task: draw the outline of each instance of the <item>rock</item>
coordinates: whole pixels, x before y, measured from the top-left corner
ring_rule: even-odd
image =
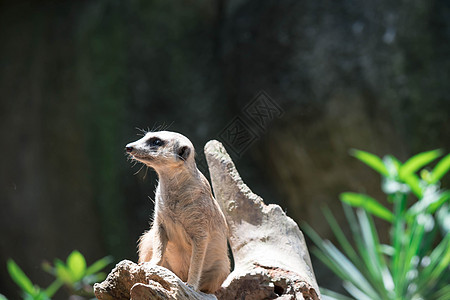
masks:
[[[101,283],[94,284],[94,291],[97,298],[101,300],[124,299],[131,299],[135,300],[142,299],[203,299],[216,299],[215,295],[210,295],[193,290],[182,281],[173,273],[168,269],[148,263],[138,264],[128,260],[123,260],[117,264],[115,268],[111,271],[106,280]]]
[[[205,147],[206,157],[209,167],[214,194],[226,217],[230,232],[229,240],[233,255],[235,266],[234,271],[228,276],[221,289],[216,293],[219,299],[235,299],[244,294],[251,295],[251,299],[278,298],[287,299],[319,299],[320,295],[307,248],[303,235],[296,223],[284,213],[278,205],[265,205],[262,198],[252,192],[242,180],[237,171],[232,160],[221,143],[217,141],[209,141]]]

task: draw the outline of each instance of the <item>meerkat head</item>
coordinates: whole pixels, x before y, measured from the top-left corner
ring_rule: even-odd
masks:
[[[161,131],[157,132],[149,132],[142,138],[134,142],[127,144],[125,148],[126,152],[134,159],[143,163],[157,171],[168,170],[184,166],[188,167],[195,163],[194,155],[195,151],[193,146],[189,139],[178,133],[166,131]]]

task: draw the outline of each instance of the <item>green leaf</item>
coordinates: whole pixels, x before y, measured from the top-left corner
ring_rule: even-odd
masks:
[[[369,262],[370,264],[371,276],[377,287],[377,290],[383,294],[384,298],[388,298],[389,291],[394,289],[394,285],[392,277],[388,269],[384,258],[379,251],[381,245],[380,244],[378,236],[373,221],[367,213],[363,210],[358,210],[357,215],[360,226],[363,239],[367,255],[370,258]]]
[[[8,300],[4,295],[0,294],[0,300]]]
[[[354,207],[360,207],[364,209],[368,212],[374,215],[387,221],[392,222],[394,217],[391,211],[390,211],[374,199],[366,195],[355,193],[347,192],[340,194],[340,200]]]
[[[343,232],[340,227],[329,208],[325,207],[324,209],[323,207],[323,212],[328,223],[333,232],[334,233],[337,240],[347,256],[349,257],[354,264],[358,267],[362,266],[363,264],[361,260],[357,255],[357,254]]]
[[[417,198],[421,199],[423,197],[423,193],[422,189],[420,185],[420,180],[418,176],[414,174],[408,174],[410,175],[405,175],[404,179],[403,177],[404,182],[408,185]]]
[[[358,252],[364,263],[363,267],[361,269],[365,276],[370,279],[372,278],[370,275],[371,273],[369,268],[370,264],[369,262],[370,258],[365,247],[362,237],[360,227],[358,226],[358,222],[354,213],[352,207],[344,203],[343,204],[343,208],[349,225],[352,233],[352,236],[355,242]]]
[[[90,275],[95,273],[101,270],[113,262],[113,258],[111,256],[107,256],[100,259],[95,262],[90,266],[86,269],[86,275]]]
[[[76,281],[72,278],[72,274],[71,273],[62,261],[56,258],[54,263],[56,271],[57,277],[59,279],[65,283],[70,284],[72,284]]]
[[[39,288],[38,291],[36,295],[32,296],[32,299],[35,300],[50,300],[50,298],[46,295],[44,291],[41,291]]]
[[[449,154],[439,161],[435,167],[432,172],[431,179],[430,183],[435,183],[441,179],[450,169],[450,154]]]
[[[446,285],[432,294],[430,295],[430,299],[435,300],[448,300],[450,299],[449,294],[450,296],[450,285]]]
[[[78,281],[82,279],[86,272],[86,262],[84,257],[79,251],[75,250],[68,256],[67,261],[67,267],[71,275],[73,281]]]
[[[60,279],[56,279],[50,286],[46,288],[44,293],[50,298],[56,293],[63,284],[63,283]]]
[[[381,299],[379,296],[375,297],[371,297],[367,295],[366,291],[362,290],[351,283],[349,282],[345,282],[344,281],[343,286],[347,291],[350,294],[356,299],[361,300],[366,300]]]
[[[439,208],[450,200],[450,191],[444,191],[440,196],[439,200],[436,201],[430,204],[427,209],[427,213],[433,214]]]
[[[403,250],[403,239],[405,235],[404,223],[404,211],[406,207],[406,195],[404,194],[398,193],[394,195],[394,207],[395,219],[391,233],[391,238],[392,244],[394,248],[394,253],[392,257],[391,267],[393,279],[396,286],[397,291],[404,279],[400,274],[400,271],[405,254]]]
[[[25,292],[31,295],[35,295],[36,293],[36,289],[29,278],[28,278],[18,265],[12,259],[8,259],[7,264],[7,268],[10,275],[14,282]]]
[[[351,151],[350,149],[350,154],[384,176],[389,176],[389,173],[381,158],[375,155],[368,152],[362,151],[363,150],[352,149]]]
[[[50,274],[55,276],[56,275],[56,271],[51,265],[48,261],[44,261],[41,265],[42,269],[46,272]]]
[[[324,245],[325,252],[334,262],[338,266],[340,270],[346,273],[349,282],[350,282],[359,289],[365,291],[365,294],[368,295],[374,299],[379,299],[380,297],[360,271],[329,241],[325,241],[323,247]]]
[[[403,179],[411,174],[415,173],[417,171],[437,158],[442,155],[442,150],[438,149],[437,150],[433,150],[425,152],[420,153],[414,156],[409,159],[400,167],[399,174],[400,178]]]
[[[414,271],[418,272],[417,267],[413,263],[414,258],[418,258],[418,256],[425,231],[425,229],[427,226],[426,221],[429,221],[430,216],[422,214],[418,216],[418,217],[412,226],[411,230],[405,234],[405,246],[403,252],[404,252],[403,263],[399,266],[399,270],[398,274],[402,279],[396,286],[400,291],[405,290],[412,283],[407,275],[410,271]]]
[[[333,272],[340,278],[343,280],[347,280],[349,278],[348,277],[344,270],[343,270],[326,254],[320,250],[316,247],[313,247],[311,250],[312,253]]]
[[[439,277],[443,275],[444,270],[448,268],[450,261],[450,234],[447,234],[441,242],[434,249],[431,253],[429,257],[429,263],[421,272],[421,276],[422,280],[418,283],[418,287],[417,292],[419,292],[427,290],[431,290],[438,281]]]
[[[325,300],[329,299],[330,300],[334,299],[337,300],[353,300],[353,298],[350,298],[341,294],[335,292],[322,287],[320,287],[320,291],[322,295],[322,299]]]
[[[326,240],[322,240],[318,234],[307,224],[303,222],[302,228],[313,241],[320,250],[316,252],[313,248],[313,253],[333,271],[337,275],[344,280],[349,281],[360,289],[365,290],[367,294],[371,295],[374,299],[378,299],[378,295],[367,280],[355,266],[330,242]]]

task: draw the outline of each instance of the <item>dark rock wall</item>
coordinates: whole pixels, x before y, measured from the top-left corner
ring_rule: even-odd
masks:
[[[420,151],[436,148],[449,149],[450,75],[450,6],[448,1],[223,1],[128,1],[97,0],[89,1],[4,1],[0,5],[0,131],[3,142],[0,153],[3,160],[0,175],[2,206],[0,210],[0,265],[12,256],[36,283],[44,285],[50,280],[41,274],[40,265],[43,259],[65,258],[72,249],[79,249],[91,261],[110,253],[118,260],[125,258],[136,259],[135,244],[140,233],[146,229],[152,207],[153,190],[156,178],[153,172],[133,167],[123,153],[124,144],[137,138],[138,128],[150,129],[161,125],[189,136],[196,146],[200,165],[204,166],[202,147],[211,138],[221,139],[236,116],[253,131],[254,141],[234,158],[244,180],[267,201],[280,203],[296,221],[306,220],[324,235],[330,234],[319,208],[323,203],[339,209],[338,193],[349,190],[365,192],[381,198],[378,176],[347,155],[350,148],[358,148],[381,155],[392,153],[402,159]],[[282,111],[261,129],[244,115],[247,108],[262,89]],[[14,298],[15,289],[6,272],[0,272],[1,291]],[[326,274],[317,270],[319,285]]]

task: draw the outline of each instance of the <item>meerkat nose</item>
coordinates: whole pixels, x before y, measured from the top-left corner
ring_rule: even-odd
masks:
[[[125,148],[125,149],[127,153],[130,153],[135,149],[131,146],[127,145]]]

